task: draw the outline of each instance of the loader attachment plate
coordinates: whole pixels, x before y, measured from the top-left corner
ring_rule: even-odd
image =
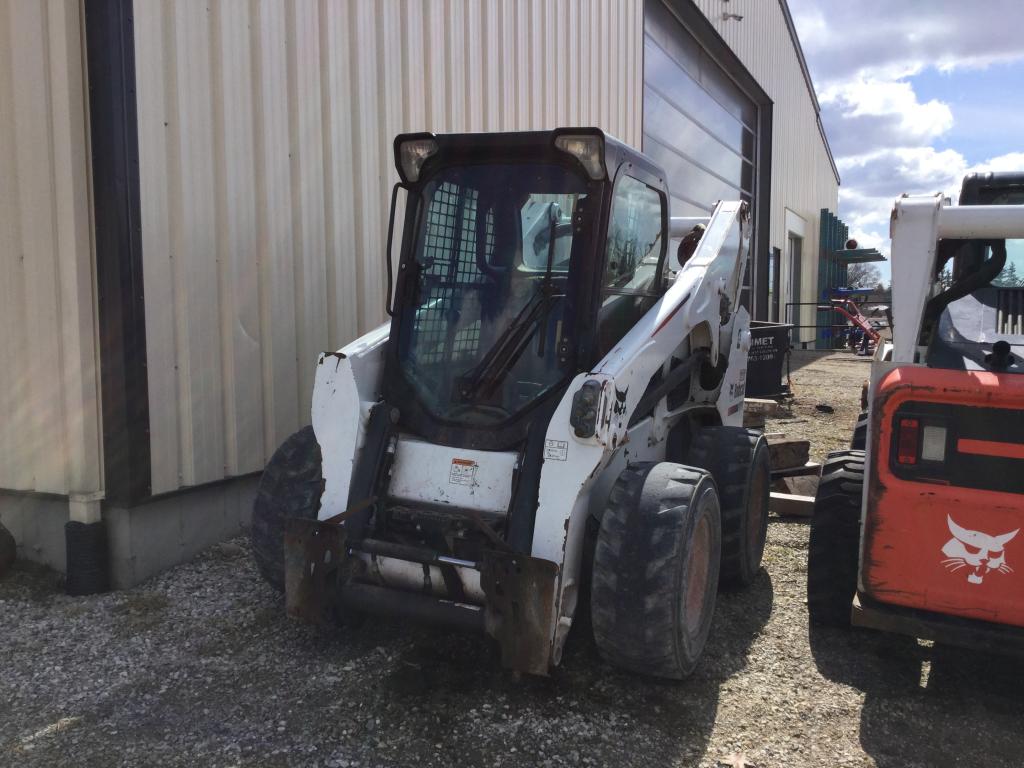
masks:
[[[487,633],[497,640],[501,648],[502,663],[506,668],[537,675],[549,675],[555,624],[555,597],[559,568],[554,562],[511,552],[488,550],[484,555],[481,572],[481,586],[487,597],[485,623]]]
[[[285,592],[287,615],[315,625],[328,622],[337,584],[339,570],[342,566],[346,551],[346,532],[342,526],[315,520],[296,518],[287,518],[284,540]]]

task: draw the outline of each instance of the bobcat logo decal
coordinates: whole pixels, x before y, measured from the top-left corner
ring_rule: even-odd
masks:
[[[1013,569],[1006,563],[1005,547],[1019,532],[1019,528],[1008,533],[994,536],[978,531],[968,530],[959,526],[951,516],[947,516],[948,528],[953,537],[941,548],[945,558],[941,563],[952,573],[968,567],[967,581],[972,584],[982,584],[986,575],[994,571],[1006,574],[1012,573]]]

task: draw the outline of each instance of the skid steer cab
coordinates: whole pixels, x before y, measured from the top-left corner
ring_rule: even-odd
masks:
[[[706,220],[669,220],[666,175],[650,159],[595,129],[563,129],[549,132],[397,136],[393,147],[400,181],[392,198],[391,238],[398,247],[390,322],[318,360],[311,425],[284,442],[265,470],[254,509],[253,538],[257,566],[271,583],[285,590],[289,615],[314,622],[341,621],[377,614],[476,630],[496,640],[506,667],[543,676],[559,663],[568,632],[582,610],[590,610],[596,644],[608,661],[642,673],[680,679],[693,669],[706,643],[720,581],[746,585],[760,568],[767,523],[769,468],[764,437],[741,428],[749,317],[738,301],[749,252],[749,215],[744,202],[720,202]]]
[[[968,175],[955,206],[941,195],[898,199],[892,216],[893,340],[879,348],[872,366],[867,411],[863,413],[849,451],[834,453],[825,464],[812,518],[808,572],[808,604],[812,622],[836,625],[858,625],[952,644],[1019,653],[1024,651],[1024,402],[1024,286],[1015,276],[1024,263],[1024,174]]]

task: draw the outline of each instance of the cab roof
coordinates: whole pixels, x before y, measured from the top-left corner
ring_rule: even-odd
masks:
[[[598,136],[603,144],[604,177],[600,181],[613,181],[618,170],[626,162],[654,177],[665,188],[665,173],[649,157],[596,127],[564,127],[553,130],[510,132],[433,134],[429,133],[398,134],[394,142],[396,168],[404,180],[399,151],[401,144],[411,140],[433,139],[439,147],[435,157],[446,160],[481,161],[486,159],[513,158],[518,155],[527,156],[533,159],[563,162],[572,155],[556,147],[555,140],[560,136]]]

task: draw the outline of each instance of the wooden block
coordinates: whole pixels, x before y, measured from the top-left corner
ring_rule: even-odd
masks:
[[[795,495],[815,497],[817,493],[820,477],[816,474],[812,475],[781,478],[780,482],[786,487],[784,492]]]
[[[778,479],[799,476],[809,476],[820,477],[822,464],[815,462],[808,462],[802,466],[786,468],[771,468],[771,474],[774,479]]]
[[[792,494],[781,493],[772,491],[770,495],[770,511],[781,517],[810,517],[813,511],[814,497]]]
[[[759,414],[765,416],[772,416],[777,413],[779,406],[777,401],[769,399],[747,398],[744,401],[744,410],[745,414]]]
[[[765,419],[764,415],[758,414],[749,414],[745,412],[743,418],[743,425],[745,428],[760,429],[764,430],[765,424]]]
[[[768,446],[770,457],[771,469],[784,469],[804,466],[809,460],[810,440],[786,440],[769,442]]]

